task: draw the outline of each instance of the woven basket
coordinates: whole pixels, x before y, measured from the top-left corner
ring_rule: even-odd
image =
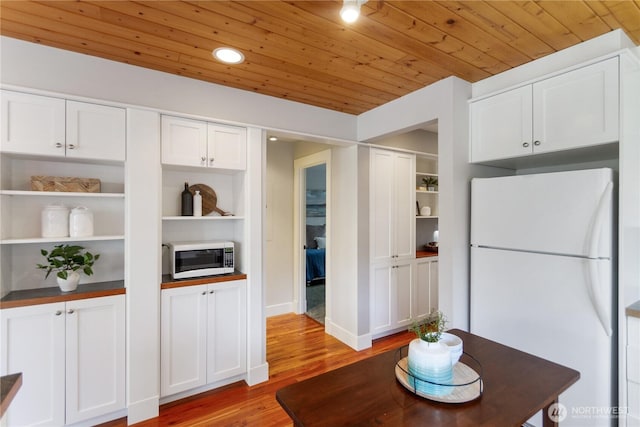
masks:
[[[43,176],[31,176],[31,190],[36,191],[65,192],[80,192],[99,193],[101,190],[101,183],[99,179],[91,178],[65,177]]]

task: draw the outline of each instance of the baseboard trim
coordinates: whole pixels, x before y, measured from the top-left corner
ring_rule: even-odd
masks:
[[[266,317],[270,317],[285,314],[294,312],[293,305],[292,301],[287,303],[278,304],[267,306],[265,308]]]
[[[359,336],[355,335],[336,324],[327,318],[327,321],[325,325],[325,332],[331,335],[352,348],[357,351],[360,351],[371,347],[372,343],[371,335],[367,334]]]
[[[247,377],[247,385],[251,386],[267,381],[269,378],[269,365],[270,364],[266,363],[259,366],[251,368],[248,372]]]
[[[127,419],[128,425],[134,424],[148,419],[157,417],[159,414],[159,396],[153,396],[153,397],[143,400],[131,403],[129,403],[127,410]]]

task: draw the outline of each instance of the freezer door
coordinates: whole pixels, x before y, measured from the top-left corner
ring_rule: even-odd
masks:
[[[471,248],[471,332],[484,337],[580,371],[580,380],[559,396],[559,400],[567,409],[568,416],[560,425],[565,426],[610,426],[610,418],[601,413],[595,414],[593,407],[605,412],[613,406],[612,395],[614,391],[613,378],[617,378],[613,338],[607,334],[591,296],[590,281],[593,267],[600,272],[595,294],[611,320],[612,303],[611,263],[607,260],[590,260],[581,258],[517,252],[480,248]]]
[[[471,244],[475,246],[493,247],[537,252],[603,258],[611,258],[612,214],[612,170],[603,168],[587,170],[491,178],[472,179]]]

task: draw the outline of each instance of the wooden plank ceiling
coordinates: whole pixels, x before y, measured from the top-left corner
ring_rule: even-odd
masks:
[[[352,114],[361,113],[452,75],[474,82],[619,28],[624,29],[636,44],[640,44],[640,0],[606,1],[579,0],[565,1],[370,1],[363,5],[360,19],[354,24],[344,24],[338,15],[343,2],[337,0],[317,1],[2,1],[0,5],[0,33],[6,36],[166,72]],[[219,46],[232,46],[241,50],[247,58],[243,64],[231,66],[212,60],[211,51]]]

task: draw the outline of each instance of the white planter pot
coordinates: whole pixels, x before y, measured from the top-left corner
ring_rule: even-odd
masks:
[[[63,279],[57,276],[57,282],[60,288],[64,292],[70,292],[76,290],[80,280],[80,276],[77,272],[73,271],[69,271],[67,274],[67,279]]]
[[[408,367],[410,376],[409,380],[411,384],[418,392],[435,396],[443,396],[453,392],[453,387],[442,384],[452,384],[453,374],[451,355],[450,349],[447,345],[440,342],[430,343],[419,339],[415,339],[409,344],[408,363]]]

